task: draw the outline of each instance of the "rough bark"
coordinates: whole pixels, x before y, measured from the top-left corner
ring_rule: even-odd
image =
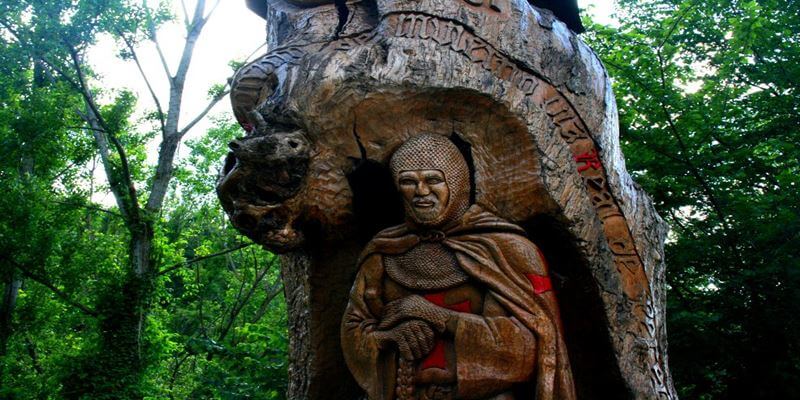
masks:
[[[285,252],[301,251],[285,268],[290,319],[307,323],[291,325],[293,357],[291,399],[348,398],[328,392],[314,393],[310,387],[334,387],[341,382],[337,330],[328,328],[339,320],[348,289],[345,277],[352,272],[358,249],[376,230],[397,222],[396,195],[386,178],[386,164],[393,151],[408,138],[420,132],[440,133],[462,143],[472,164],[475,201],[500,216],[524,227],[551,262],[556,284],[579,398],[676,398],[666,362],[663,243],[667,229],[644,192],[629,178],[619,146],[616,106],[607,73],[594,53],[549,12],[515,0],[493,6],[484,2],[432,0],[383,0],[300,8],[276,1],[267,3],[269,53],[241,69],[232,83],[233,109],[242,126],[250,132],[227,162],[217,191],[235,226],[266,247]],[[288,131],[304,146],[259,146],[288,138]],[[291,288],[304,287],[302,301],[292,301]]]

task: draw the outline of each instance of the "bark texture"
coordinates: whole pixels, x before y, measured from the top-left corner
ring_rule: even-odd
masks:
[[[361,248],[379,229],[401,222],[402,211],[385,166],[394,150],[408,138],[423,131],[447,135],[460,144],[471,165],[475,201],[493,213],[525,228],[550,262],[561,310],[578,398],[676,399],[666,360],[663,242],[667,230],[646,194],[629,178],[619,146],[617,112],[607,73],[594,53],[552,13],[519,0],[376,0],[303,8],[280,1],[267,2],[269,53],[240,69],[232,84],[233,109],[239,121],[249,134],[238,142],[223,171],[218,192],[235,225],[265,247],[285,252],[284,272],[292,336],[290,399],[357,399],[359,394],[342,360],[337,332]]]

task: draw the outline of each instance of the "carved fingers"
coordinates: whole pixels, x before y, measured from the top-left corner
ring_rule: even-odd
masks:
[[[378,327],[379,329],[384,330],[392,327],[406,320],[421,320],[430,324],[439,332],[444,332],[451,313],[450,311],[435,305],[429,302],[422,297],[417,295],[412,295],[394,301],[387,304],[383,311],[383,317]]]
[[[418,320],[413,320],[404,322],[387,331],[381,331],[375,332],[375,336],[378,342],[379,348],[385,348],[395,343],[402,357],[409,360],[414,360],[423,358],[431,351],[435,343],[435,336],[431,327],[425,322]]]

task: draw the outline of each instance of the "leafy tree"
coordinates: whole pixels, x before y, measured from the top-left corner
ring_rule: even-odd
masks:
[[[653,197],[658,208],[672,227],[667,249],[669,295],[668,314],[670,364],[680,393],[684,398],[800,398],[796,383],[800,380],[800,263],[797,257],[800,222],[800,2],[780,0],[618,0],[620,28],[594,25],[589,38],[613,76],[620,111],[621,137],[630,170]]]
[[[158,26],[171,18],[165,5],[155,8],[123,0],[57,2],[33,0],[0,3],[0,45],[3,52],[0,109],[0,179],[7,190],[0,203],[4,218],[0,224],[1,273],[4,295],[0,304],[0,398],[136,398],[168,395],[175,397],[280,398],[286,336],[280,303],[271,301],[282,294],[274,256],[256,250],[230,229],[213,195],[213,174],[208,167],[221,164],[219,153],[236,130],[227,125],[192,145],[195,168],[184,167],[176,173],[176,151],[182,139],[228,91],[216,86],[208,107],[192,120],[180,122],[183,91],[195,44],[218,2],[210,7],[198,0],[192,13],[185,14],[186,41],[176,71],[162,63],[170,85],[169,101],[161,103],[139,63],[136,46],[143,41],[152,41],[165,61],[157,39]],[[100,35],[111,35],[124,49],[122,56],[138,66],[156,105],[151,127],[130,118],[137,99],[130,92],[108,92],[87,65],[86,51]],[[157,164],[147,165],[145,146],[156,138],[160,143]],[[117,206],[109,209],[93,202],[94,194],[111,192]],[[106,184],[95,182],[100,168]]]

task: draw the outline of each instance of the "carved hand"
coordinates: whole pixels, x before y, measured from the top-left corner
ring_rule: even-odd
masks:
[[[455,312],[437,306],[417,295],[412,295],[391,302],[386,305],[383,311],[384,316],[379,325],[379,329],[384,330],[389,328],[405,320],[422,320],[427,322],[436,329],[440,333],[445,331],[447,326],[448,321]]]
[[[387,331],[378,331],[374,333],[380,348],[385,348],[392,343],[396,344],[403,358],[410,360],[414,360],[423,358],[431,351],[434,346],[435,342],[434,332],[428,324],[420,320],[413,320],[404,322]]]

